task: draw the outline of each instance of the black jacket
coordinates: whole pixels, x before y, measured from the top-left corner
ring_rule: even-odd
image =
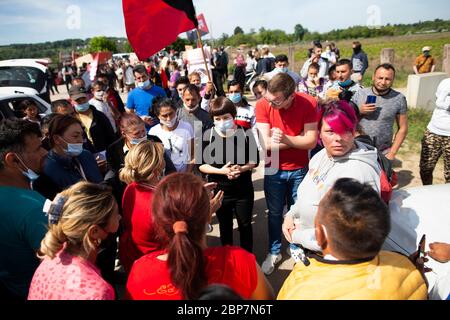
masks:
[[[122,196],[126,186],[119,178],[119,173],[120,169],[124,167],[124,162],[126,154],[123,149],[125,142],[124,138],[122,137],[117,140],[107,148],[106,155],[107,160],[110,170],[106,175],[105,180],[113,189],[113,193],[115,196],[119,204],[122,200]],[[171,156],[164,151],[164,158],[166,166],[165,169],[165,175],[176,172],[176,169],[170,157]],[[161,141],[158,137],[154,136],[148,135],[148,140],[161,143]]]
[[[107,117],[103,113],[99,111],[94,107],[90,105],[90,109],[93,114],[93,119],[90,129],[85,128],[85,130],[89,130],[90,135],[93,141],[94,148],[96,153],[106,150],[117,138],[112,127],[110,122]]]

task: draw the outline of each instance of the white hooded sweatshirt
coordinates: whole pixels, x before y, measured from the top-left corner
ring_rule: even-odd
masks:
[[[380,192],[380,176],[381,168],[377,161],[377,150],[373,147],[357,141],[355,141],[357,148],[341,157],[330,158],[327,154],[326,149],[323,149],[312,158],[309,163],[309,170],[299,187],[297,193],[298,199],[286,215],[298,219],[295,227],[304,230],[314,228],[314,222],[317,212],[319,203],[322,198],[339,178],[352,178],[357,180],[362,183],[368,183],[378,192]]]

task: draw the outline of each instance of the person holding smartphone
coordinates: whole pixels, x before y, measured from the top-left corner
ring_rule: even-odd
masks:
[[[396,72],[394,67],[390,64],[381,64],[376,69],[373,76],[373,83],[371,87],[362,89],[356,92],[352,98],[352,102],[358,106],[360,114],[360,125],[365,134],[369,135],[374,142],[376,148],[386,156],[390,160],[394,159],[408,133],[407,106],[407,102],[405,96],[399,92],[392,89]],[[394,122],[398,123],[398,130],[394,135]],[[375,104],[372,96],[376,96]]]

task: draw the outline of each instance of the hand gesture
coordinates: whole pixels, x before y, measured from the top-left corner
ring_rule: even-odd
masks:
[[[208,94],[212,94],[210,95],[214,94],[214,86],[212,82],[210,81],[206,83],[206,89],[205,93]]]
[[[282,129],[276,128],[272,128],[271,130],[272,136],[271,134],[272,143],[275,144],[280,144],[282,139],[283,139],[284,133],[280,130]]]
[[[222,174],[227,176],[232,172],[231,167],[231,162],[229,162],[226,164],[220,169]]]
[[[376,104],[362,104],[359,110],[360,110],[360,113],[364,115],[364,114],[368,114],[373,113],[376,109]]]
[[[210,200],[210,214],[217,212],[217,210],[221,207],[224,195],[224,192],[221,190],[219,190],[216,195],[212,198]]]
[[[286,215],[282,226],[282,230],[285,237],[288,242],[292,243],[292,234],[295,229],[294,221],[293,217]]]
[[[241,166],[237,165],[233,165],[235,166],[231,166],[230,171],[230,172],[227,176],[229,180],[233,180],[237,179],[240,175],[242,171],[242,170]]]

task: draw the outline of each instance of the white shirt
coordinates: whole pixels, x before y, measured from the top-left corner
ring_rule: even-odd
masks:
[[[446,136],[450,136],[450,78],[442,80],[439,85],[436,94],[437,99],[436,102],[436,108],[433,113],[431,120],[427,128],[429,131],[437,135]]]
[[[93,97],[90,101],[89,99],[89,104],[93,106],[99,111],[106,115],[106,116],[110,122],[115,134],[117,131],[116,124],[111,111],[107,103],[103,101],[100,101],[94,98]]]
[[[276,75],[281,72],[281,71],[276,68],[275,69],[268,73],[264,74],[263,78],[267,81],[269,81]],[[296,73],[291,71],[287,71],[286,75],[287,74],[295,81],[296,87],[297,87],[301,80],[300,76]]]
[[[328,78],[328,62],[322,58],[320,58],[318,62],[320,69],[318,74],[319,78]],[[309,58],[304,64],[300,73],[301,77],[306,78],[308,75],[308,71],[309,67],[312,63],[312,59],[314,58]]]
[[[194,137],[194,132],[192,126],[187,122],[179,120],[178,126],[175,130],[171,131],[167,131],[163,130],[161,124],[156,125],[149,130],[149,135],[153,135],[158,137],[162,141],[164,148],[170,152],[171,159],[178,173],[179,172],[184,172],[187,170],[187,166],[191,159],[190,154],[190,142]]]

